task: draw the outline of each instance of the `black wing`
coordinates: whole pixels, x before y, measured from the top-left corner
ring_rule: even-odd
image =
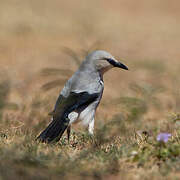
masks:
[[[79,93],[71,92],[69,96],[66,98],[61,95],[59,97],[57,101],[55,106],[55,110],[51,113],[53,116],[53,120],[48,126],[37,138],[38,139],[42,142],[46,142],[49,143],[53,141],[58,142],[64,132],[68,126],[70,120],[69,120],[68,116],[71,112],[79,109],[85,106],[87,106],[93,102],[99,97],[99,93],[90,94],[87,92],[83,92]]]

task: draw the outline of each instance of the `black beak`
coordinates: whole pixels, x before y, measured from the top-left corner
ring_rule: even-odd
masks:
[[[123,69],[128,70],[128,67],[123,64],[120,62],[118,62],[112,59],[107,59],[108,62],[115,67],[118,67]]]

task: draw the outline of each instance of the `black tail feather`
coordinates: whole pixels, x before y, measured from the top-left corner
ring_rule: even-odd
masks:
[[[69,121],[68,115],[75,110],[87,107],[90,104],[94,101],[99,97],[99,93],[90,94],[87,92],[83,92],[79,93],[71,92],[67,98],[66,98],[61,95],[59,97],[55,106],[55,110],[50,114],[53,115],[53,120],[48,126],[37,138],[39,141],[48,143],[52,142],[56,142],[60,139],[64,132],[67,128],[69,124],[70,119]],[[69,132],[68,132],[69,134],[71,133]]]
[[[64,132],[67,128],[69,123],[69,119],[68,118],[64,119],[63,117],[63,121],[61,118],[61,120],[57,119],[53,120],[48,126],[37,138],[40,142],[51,143],[51,142],[55,142],[59,141],[59,140],[63,134]]]

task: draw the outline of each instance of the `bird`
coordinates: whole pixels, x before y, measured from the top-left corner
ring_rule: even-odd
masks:
[[[41,132],[37,139],[41,142],[47,143],[58,142],[62,136],[66,129],[67,130],[68,142],[70,137],[71,129],[71,125],[76,122],[81,122],[84,126],[88,127],[89,134],[93,136],[94,132],[94,128],[95,114],[102,97],[104,88],[104,84],[103,77],[104,73],[111,69],[115,67],[124,69],[125,71],[129,68],[119,61],[114,58],[109,52],[102,50],[95,50],[87,55],[82,63],[79,68],[66,83],[59,96],[55,104],[54,109],[50,114],[52,116],[52,120],[45,130]]]

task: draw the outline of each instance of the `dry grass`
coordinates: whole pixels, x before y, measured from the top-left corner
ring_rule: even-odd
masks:
[[[0,150],[1,154],[0,169],[0,179],[73,179],[130,179],[180,179],[180,128],[179,124],[180,102],[179,49],[180,35],[180,26],[179,1],[158,0],[133,2],[125,0],[115,1],[93,1],[89,2],[78,0],[74,2],[41,0],[37,1],[30,0],[26,1],[15,0],[12,2],[8,1],[1,1],[0,12],[0,121]],[[104,76],[105,88],[104,95],[96,116],[95,137],[93,141],[80,125],[74,125],[70,143],[69,145],[65,135],[57,145],[38,144],[34,141],[35,137],[46,125],[51,120],[48,116],[64,83],[78,67],[86,54],[95,49],[106,49],[129,67],[130,72],[120,71],[116,68]],[[163,145],[156,141],[156,137],[159,132],[170,132],[172,136],[168,143]]]

